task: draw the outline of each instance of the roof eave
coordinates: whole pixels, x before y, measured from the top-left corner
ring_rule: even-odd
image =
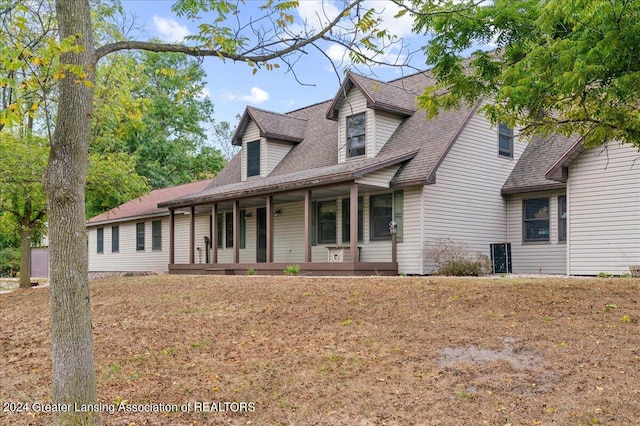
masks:
[[[395,181],[392,179],[390,186],[391,188],[398,189],[412,187],[420,186],[424,186],[432,183],[423,178],[414,178],[416,179],[411,179],[399,180]]]
[[[305,139],[302,137],[297,137],[289,135],[287,135],[272,133],[266,132],[268,133],[261,134],[261,137],[272,140],[278,140],[288,142],[293,142],[298,143],[303,141]]]
[[[566,182],[568,176],[567,169],[580,154],[585,150],[582,138],[578,138],[572,145],[545,173],[545,178],[562,182]]]
[[[209,195],[205,195],[186,199],[172,200],[157,204],[161,208],[177,208],[231,200],[232,199],[254,197],[260,195],[274,194],[279,192],[296,190],[306,188],[311,188],[315,186],[323,186],[334,183],[349,181],[359,178],[366,174],[397,164],[407,161],[415,157],[418,151],[415,151],[369,166],[351,171],[337,173],[305,179],[247,189],[237,190],[219,194]]]
[[[337,121],[339,113],[339,104],[346,98],[346,94],[355,84],[354,80],[352,77],[351,72],[348,72],[343,82],[328,108],[326,115],[326,118],[333,121]]]
[[[246,107],[241,119],[236,128],[232,137],[232,145],[237,146],[242,146],[242,138],[250,121],[250,120],[254,120],[251,114],[249,107]],[[261,134],[263,129],[260,129]]]
[[[384,162],[380,163],[358,170],[353,173],[353,178],[361,178],[365,175],[390,166],[405,162],[414,158],[419,151],[418,149],[414,151],[398,157],[395,157]]]
[[[104,225],[121,222],[135,221],[143,219],[165,216],[169,214],[168,210],[152,213],[140,215],[120,217],[116,217],[98,221],[92,222],[86,221],[86,227],[90,227]]]
[[[249,189],[238,190],[216,195],[206,195],[185,200],[171,201],[158,204],[158,207],[172,209],[226,201],[243,198],[249,198],[257,196],[275,194],[281,192],[288,192],[306,188],[311,188],[317,186],[325,186],[329,184],[341,182],[350,181],[354,179],[354,172],[345,172],[321,177],[316,177],[298,181],[294,181]]]
[[[481,98],[470,110],[467,116],[458,129],[456,133],[453,137],[444,151],[432,169],[428,174],[425,181],[431,184],[435,184],[436,180],[436,173],[439,167],[442,163],[450,151],[453,146],[455,142],[460,136],[473,116],[474,116],[483,100]]]
[[[406,117],[412,116],[416,111],[416,109],[410,109],[390,104],[380,102],[376,102],[375,100],[367,104],[368,107],[375,110],[383,111],[399,115]]]
[[[500,191],[502,195],[511,195],[524,193],[539,192],[545,191],[562,189],[566,189],[566,184],[562,182],[551,182],[547,184],[532,185],[525,187],[504,188]]]

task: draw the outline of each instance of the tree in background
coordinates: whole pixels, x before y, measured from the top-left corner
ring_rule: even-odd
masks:
[[[3,219],[7,228],[5,232],[19,235],[20,247],[20,288],[30,287],[31,256],[31,247],[34,240],[39,241],[45,231],[46,211],[45,195],[42,189],[41,178],[47,161],[48,145],[45,139],[26,134],[19,135],[4,131],[0,136],[0,191],[0,211],[5,212]]]
[[[41,125],[37,117],[46,117],[45,122],[54,114],[55,88],[58,67],[57,52],[74,49],[70,44],[51,42],[57,33],[52,5],[44,2],[33,2],[29,6],[2,2],[0,6],[0,74],[0,112],[7,112],[0,115],[0,209],[3,213],[2,220],[4,239],[20,245],[20,287],[30,287],[31,243],[40,239],[46,218],[46,204],[41,179],[47,161],[48,149],[47,135],[50,128]],[[30,8],[39,18],[35,20],[28,18]]]
[[[117,152],[113,153],[96,154],[90,153],[89,159],[86,188],[86,200],[85,205],[87,218],[93,217],[103,212],[107,211],[132,199],[143,195],[149,192],[149,187],[145,178],[136,174],[134,158],[129,156],[125,153]]]
[[[93,125],[94,138],[90,148],[92,153],[126,153],[135,159],[135,172],[145,178],[152,189],[176,185],[215,176],[225,164],[225,160],[218,151],[207,145],[207,128],[214,125],[214,107],[209,97],[204,93],[205,75],[200,63],[182,54],[164,54],[149,52],[124,52],[105,59],[98,68],[96,88],[95,119]],[[114,94],[113,87],[119,87],[118,93]]]
[[[580,134],[586,147],[601,145],[613,140],[629,143],[640,149],[640,8],[640,2],[633,0],[555,0],[543,1],[533,0],[457,1],[413,0],[409,6],[399,0],[393,0],[399,5],[407,7],[416,17],[415,31],[432,34],[432,41],[425,48],[427,63],[432,65],[439,85],[427,90],[420,98],[420,105],[431,117],[441,108],[455,108],[463,101],[472,103],[483,97],[496,101],[484,107],[484,111],[494,123],[506,122],[523,127],[524,134]],[[494,52],[476,52],[466,61],[460,53],[480,44],[495,46]]]
[[[208,14],[207,20],[199,25],[200,33],[190,39],[191,45],[122,40],[97,46],[92,19],[92,4],[87,0],[56,0],[55,9],[58,28],[58,42],[50,41],[58,49],[54,56],[59,59],[59,66],[55,69],[58,94],[57,112],[48,163],[43,178],[49,220],[50,274],[53,403],[63,405],[81,404],[94,405],[97,401],[96,381],[94,368],[90,302],[87,273],[87,249],[85,235],[85,208],[84,201],[92,126],[95,74],[98,60],[116,52],[126,50],[143,50],[155,52],[180,53],[196,57],[206,57],[245,62],[256,70],[260,67],[268,70],[277,67],[276,59],[292,69],[302,50],[318,46],[320,42],[334,41],[349,48],[355,59],[363,60],[367,52],[382,53],[391,36],[379,28],[375,10],[366,8],[362,0],[345,1],[332,16],[321,17],[317,25],[296,26],[296,32],[289,28],[295,22],[291,10],[299,5],[297,1],[276,2],[269,0],[262,5],[260,19],[242,15],[242,3],[228,0],[179,0],[172,9],[180,15],[195,19],[202,13]],[[99,415],[95,412],[62,412],[53,414],[55,424],[99,424]],[[0,52],[0,69],[10,69],[16,61],[23,67],[35,60],[24,55],[14,55],[5,49]],[[15,98],[16,107],[0,109],[0,119],[6,124],[15,123],[14,109],[22,108],[26,98]],[[18,6],[11,0],[0,0],[0,11],[5,12]],[[16,81],[8,80],[5,84],[16,87]]]
[[[215,124],[213,130],[213,136],[216,148],[220,151],[227,161],[231,160],[240,150],[240,147],[232,144],[232,137],[236,127],[242,117],[238,113],[235,118],[237,122],[233,125],[228,122],[224,121]]]

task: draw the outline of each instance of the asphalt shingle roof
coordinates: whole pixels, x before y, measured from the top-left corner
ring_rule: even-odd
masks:
[[[327,112],[327,118],[335,120],[338,116],[338,112],[348,92],[354,87],[358,88],[367,100],[367,104],[368,108],[383,110],[407,116],[411,115],[417,110],[416,103],[416,92],[409,90],[401,85],[396,85],[369,78],[364,76],[349,72],[333,100]]]
[[[307,119],[284,114],[276,113],[253,107],[247,107],[245,112],[233,137],[233,143],[237,145],[242,145],[242,134],[251,120],[256,123],[260,131],[260,136],[270,139],[276,139],[299,142],[304,138]]]
[[[248,107],[244,117],[252,117],[260,127],[279,130],[273,133],[285,132],[298,135],[302,131],[304,136],[289,152],[267,177],[241,182],[241,157],[238,153],[203,191],[166,202],[162,206],[179,207],[229,199],[235,197],[248,196],[348,180],[360,173],[395,164],[402,164],[391,183],[397,187],[434,183],[437,168],[477,107],[465,105],[456,110],[441,112],[436,118],[427,120],[425,112],[416,111],[416,98],[425,88],[434,84],[435,80],[430,72],[421,72],[386,83],[366,77],[350,73],[346,81],[333,99],[284,114],[279,114]],[[345,88],[363,91],[372,107],[392,111],[405,118],[375,158],[352,160],[345,163],[338,163],[338,124],[333,118],[333,109],[339,106]],[[249,121],[243,120],[234,136],[235,143],[241,135]],[[299,127],[290,129],[291,122]]]
[[[88,225],[93,225],[106,222],[110,222],[129,218],[164,214],[168,213],[167,208],[158,208],[158,203],[164,202],[179,197],[200,192],[208,186],[211,180],[209,179],[172,187],[153,190],[149,193],[125,203],[115,208],[94,217],[88,220]]]
[[[528,144],[516,165],[502,188],[502,194],[511,194],[561,188],[565,187],[564,183],[548,179],[545,174],[557,161],[561,157],[575,144],[577,137],[569,138],[559,135],[555,135],[548,137],[534,137]]]

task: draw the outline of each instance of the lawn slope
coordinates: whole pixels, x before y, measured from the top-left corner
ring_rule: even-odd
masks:
[[[336,425],[576,424],[637,424],[640,413],[640,279],[463,279],[420,277],[382,278],[218,277],[155,276],[108,279],[90,283],[99,396],[105,424]],[[0,401],[45,405],[52,402],[48,289],[27,289],[1,295]],[[0,424],[50,425],[50,414],[39,412],[10,412],[0,411]],[[119,407],[150,412],[118,411]]]

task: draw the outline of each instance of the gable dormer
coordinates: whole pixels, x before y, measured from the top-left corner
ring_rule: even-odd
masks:
[[[338,121],[338,161],[342,163],[352,159],[369,158],[375,157],[404,119],[416,112],[416,95],[400,87],[378,81],[352,73],[348,73],[341,87],[332,102],[326,115],[328,119]]]
[[[247,107],[233,136],[232,143],[237,146],[241,146],[241,181],[268,176],[293,147],[303,140],[306,127],[307,120],[267,111],[252,107]]]

